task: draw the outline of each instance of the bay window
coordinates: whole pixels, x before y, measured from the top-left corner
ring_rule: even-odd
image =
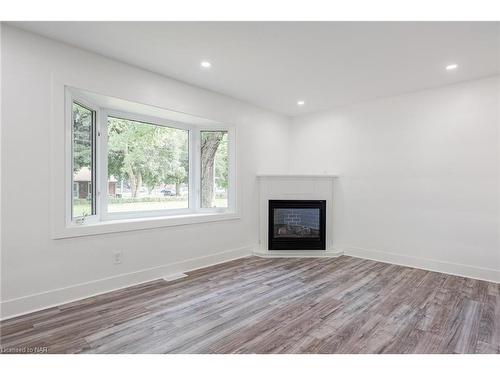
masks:
[[[160,111],[156,108],[132,103],[128,107],[122,100],[117,108],[105,106],[114,100],[98,100],[75,89],[66,91],[70,123],[67,128],[71,135],[70,156],[71,164],[70,178],[67,182],[70,206],[67,210],[68,225],[81,225],[118,220],[154,217],[170,217],[208,214],[212,215],[235,212],[234,159],[234,129],[222,124],[194,119],[193,122],[176,120],[171,111]]]

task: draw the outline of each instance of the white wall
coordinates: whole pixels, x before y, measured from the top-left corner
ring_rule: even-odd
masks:
[[[301,173],[340,173],[336,188],[334,232],[335,246],[353,255],[493,280],[500,281],[499,214],[499,127],[500,77],[494,77],[375,101],[295,118],[290,137],[290,171]]]
[[[242,102],[170,79],[7,26],[2,25],[1,41],[2,53],[1,69],[2,77],[2,208],[2,238],[1,287],[2,317],[8,316],[115,288],[128,284],[250,253],[251,248],[257,243],[257,196],[255,178],[257,172],[286,172],[288,165],[288,135],[289,119]],[[92,91],[187,113],[219,121],[235,124],[237,131],[238,186],[242,204],[240,220],[110,234],[61,240],[51,240],[50,219],[50,138],[52,99],[52,80],[56,78]],[[124,251],[123,264],[116,266],[112,264],[112,253],[115,249]]]

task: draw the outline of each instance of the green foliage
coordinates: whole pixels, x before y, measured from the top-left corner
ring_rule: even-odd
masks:
[[[187,182],[188,176],[188,131],[109,117],[108,122],[108,175],[120,179],[126,177],[131,184],[134,198],[144,182],[150,191],[162,183],[169,184],[178,184]]]
[[[92,152],[92,120],[93,112],[75,103],[73,103],[73,159],[73,171],[75,172],[79,171],[82,167],[86,167],[91,168]]]
[[[228,165],[228,135],[225,131],[224,134],[219,144],[215,158],[214,165],[215,163],[215,173],[216,183],[219,188],[224,189],[228,189],[228,174],[229,170]]]

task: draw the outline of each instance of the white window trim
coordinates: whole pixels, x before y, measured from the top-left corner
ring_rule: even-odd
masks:
[[[163,118],[115,110],[111,108],[103,108],[89,100],[79,91],[65,86],[65,180],[65,227],[54,231],[54,238],[64,238],[124,231],[148,229],[167,226],[175,226],[217,221],[239,219],[237,203],[236,164],[236,132],[234,126],[223,124],[204,126],[173,121]],[[167,126],[189,131],[189,208],[120,213],[108,213],[106,208],[107,204],[107,130],[107,116],[115,116],[162,126]],[[72,219],[72,199],[73,195],[72,178],[72,102],[80,103],[96,112],[95,169],[96,167],[96,214],[85,218],[85,223]],[[228,208],[200,208],[200,132],[220,130],[228,132],[229,173]]]

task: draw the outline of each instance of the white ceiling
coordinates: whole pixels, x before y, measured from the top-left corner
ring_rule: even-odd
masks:
[[[15,22],[16,26],[183,81],[246,101],[291,116],[334,107],[500,73],[500,22],[485,22]],[[210,70],[200,69],[200,61],[205,59],[213,63]],[[443,68],[450,63],[460,64],[456,71],[447,71]],[[295,105],[298,99],[305,99],[306,105],[302,107]]]

